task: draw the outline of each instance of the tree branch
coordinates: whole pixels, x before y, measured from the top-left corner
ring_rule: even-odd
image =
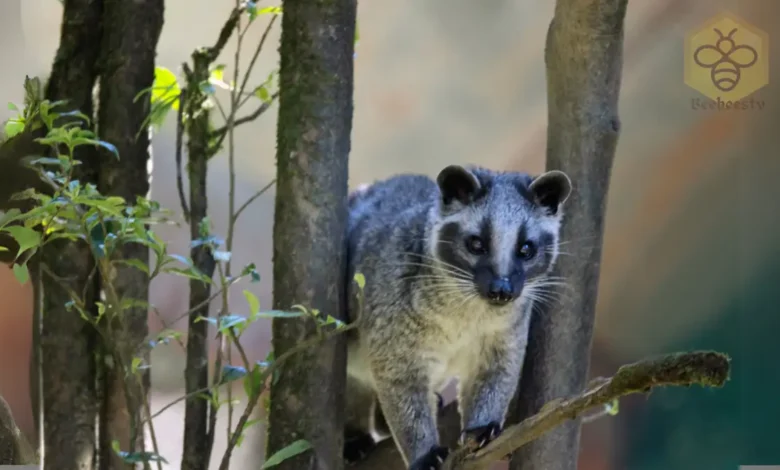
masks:
[[[606,404],[618,398],[635,393],[646,393],[657,386],[682,386],[699,385],[711,387],[721,387],[729,378],[730,360],[727,356],[714,352],[680,353],[642,361],[621,367],[611,379],[602,381],[578,396],[563,400],[555,400],[545,405],[539,413],[507,429],[497,438],[483,449],[471,454],[466,446],[453,454],[444,465],[444,470],[475,470],[486,469],[492,463],[568,421],[577,418],[592,408]]]
[[[34,465],[38,463],[37,455],[17,426],[7,402],[0,395],[0,465]]]
[[[232,127],[236,127],[254,121],[266,111],[267,111],[280,94],[274,93],[268,101],[262,103],[255,111],[248,115],[235,120]],[[227,133],[229,126],[226,125],[211,132],[211,138],[222,138]],[[221,140],[215,147],[219,147]]]
[[[474,450],[474,443],[468,443],[453,452],[442,467],[446,470],[485,470],[493,463],[569,421],[581,416],[591,409],[604,405],[626,395],[650,392],[653,388],[663,386],[683,386],[700,385],[708,387],[722,387],[730,376],[730,360],[726,355],[716,352],[702,351],[671,354],[622,366],[611,379],[598,379],[594,385],[581,394],[565,399],[555,399],[546,404],[540,412],[515,425],[506,428],[496,439],[480,450]],[[392,439],[387,439],[363,461],[356,466],[353,470],[405,470]],[[456,403],[451,403],[443,410],[439,419],[439,426],[442,442],[452,446],[459,433],[453,430],[459,429],[459,419]]]

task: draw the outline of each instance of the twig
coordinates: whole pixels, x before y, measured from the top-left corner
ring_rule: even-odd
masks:
[[[451,454],[444,464],[443,470],[482,470],[524,445],[540,437],[549,431],[569,420],[577,418],[589,409],[606,404],[620,397],[637,393],[646,393],[657,386],[688,386],[696,384],[711,387],[721,387],[728,380],[730,371],[730,360],[726,355],[715,352],[692,352],[673,354],[628,365],[622,366],[612,378],[602,382],[577,396],[562,400],[556,400],[544,406],[540,412],[515,425],[509,427],[493,441],[482,449],[475,451],[471,442]]]
[[[244,277],[240,276],[233,279],[225,286],[212,295],[207,299],[192,307],[174,319],[171,323],[175,323],[185,318],[190,315],[193,311],[197,310],[205,306],[218,297],[223,293],[224,289],[226,289],[243,278]]]
[[[213,46],[207,50],[207,55],[209,63],[214,62],[218,57],[226,45],[231,36],[237,27],[241,16],[245,9],[245,7],[235,7],[232,11],[230,16],[222,28],[217,41],[214,46]]]
[[[235,216],[236,220],[242,212],[253,202],[262,195],[275,184],[276,180],[277,179],[273,179],[272,181],[268,183],[265,187],[262,188],[245,202],[242,205],[236,212]]]
[[[279,93],[277,92],[272,95],[268,101],[264,102],[252,113],[246,116],[236,119],[232,127],[236,127],[243,124],[251,122],[255,120],[270,108],[273,103],[278,97]],[[219,137],[220,141],[214,146],[218,148],[224,139],[224,137],[228,130],[228,126],[227,125],[213,131],[212,130],[211,137],[214,138]]]
[[[275,13],[270,20],[264,31],[251,59],[243,80],[241,86],[240,85],[238,96],[243,95],[250,76],[252,70],[262,50],[270,31],[278,16]]]
[[[175,154],[176,174],[176,180],[178,193],[183,214],[185,221],[189,224],[189,215],[190,211],[188,206],[187,199],[184,192],[182,171],[181,167],[182,163],[182,145],[184,129],[183,122],[184,104],[186,93],[186,87],[182,87],[179,98],[179,107],[177,115],[176,142]]]
[[[266,381],[285,360],[296,354],[313,346],[318,343],[326,341],[340,334],[344,333],[357,327],[358,323],[351,323],[340,328],[334,329],[308,339],[298,344],[297,346],[286,351],[272,362],[261,374],[258,383],[265,384]],[[240,438],[244,427],[261,396],[264,389],[264,384],[263,389],[259,390],[251,396],[236,426],[236,430],[232,435],[229,441],[218,470],[228,470],[232,453]]]

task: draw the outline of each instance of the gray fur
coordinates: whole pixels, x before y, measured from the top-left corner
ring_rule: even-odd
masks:
[[[350,195],[348,235],[350,276],[359,271],[366,279],[359,319],[356,284],[350,285],[350,320],[361,322],[348,344],[348,427],[371,431],[378,439],[392,435],[408,466],[418,461],[439,444],[436,422],[436,393],[442,390],[454,376],[459,378],[459,401],[463,430],[468,431],[495,423],[503,425],[507,408],[518,382],[525,352],[533,299],[543,295],[544,283],[557,256],[561,208],[571,190],[569,178],[561,172],[550,172],[536,178],[523,173],[496,172],[476,167],[465,168],[452,166],[442,170],[437,181],[422,175],[399,175],[362,188]],[[500,276],[514,295],[508,303],[496,305],[485,297]],[[479,234],[488,245],[488,254],[476,255],[466,250],[465,235]],[[526,238],[538,246],[535,255],[524,261],[518,251]]]

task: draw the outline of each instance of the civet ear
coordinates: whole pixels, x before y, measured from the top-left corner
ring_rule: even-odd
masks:
[[[481,188],[480,182],[475,175],[463,167],[458,165],[450,165],[443,169],[439,174],[437,178],[437,183],[440,189],[442,196],[443,204],[448,205],[455,201],[465,205],[471,203]]]
[[[572,185],[570,178],[564,172],[557,170],[553,170],[542,174],[534,179],[529,186],[529,190],[533,197],[536,204],[546,209],[550,215],[556,215],[561,207],[571,195]]]

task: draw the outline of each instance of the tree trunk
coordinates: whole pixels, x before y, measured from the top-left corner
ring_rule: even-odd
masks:
[[[89,247],[82,242],[57,241],[45,246],[41,253],[41,261],[47,272],[40,277],[43,285],[40,342],[42,368],[43,456],[44,470],[91,470],[95,462],[95,438],[97,410],[95,352],[98,340],[94,328],[82,319],[76,310],[65,308],[70,296],[64,286],[77,292],[86,292],[87,305],[91,305],[100,288],[90,276],[94,266]],[[68,99],[68,108],[77,109],[90,117],[93,112],[92,94],[97,74],[96,65],[100,46],[102,1],[98,0],[66,0],[60,42],[45,95],[50,101]],[[77,167],[77,178],[84,183],[97,183],[98,156],[91,148],[79,148],[76,157],[85,163]]]
[[[114,145],[119,152],[119,160],[106,152],[101,163],[99,189],[103,194],[121,196],[130,204],[134,204],[137,196],[147,197],[149,190],[148,164],[151,152],[149,135],[143,125],[151,107],[149,99],[134,99],[138,94],[153,85],[156,48],[163,22],[163,0],[145,0],[129,2],[122,0],[103,0],[103,23],[104,31],[102,41],[98,121],[100,138]],[[134,468],[121,460],[112,449],[112,441],[117,440],[124,451],[142,451],[144,445],[142,420],[145,415],[149,376],[147,371],[140,382],[126,372],[131,368],[133,357],[143,352],[141,347],[148,333],[147,308],[127,308],[109,325],[111,344],[107,345],[113,354],[115,366],[107,370],[104,376],[103,408],[101,412],[100,449],[100,469]],[[117,266],[117,275],[114,281],[115,292],[118,298],[148,301],[148,275],[134,267]],[[149,252],[145,246],[138,244],[124,245],[115,255],[124,259],[138,259],[148,266]],[[149,363],[147,352],[144,363]]]
[[[553,275],[565,277],[568,287],[550,308],[544,308],[533,317],[530,340],[513,421],[527,417],[539,411],[543,404],[553,399],[572,395],[584,390],[588,372],[597,293],[606,198],[612,164],[619,134],[618,99],[622,67],[623,25],[627,0],[557,0],[554,18],[549,28],[545,53],[548,82],[548,130],[547,169],[560,169],[570,175],[575,187],[567,207],[560,240],[570,242],[566,250],[573,255],[560,257]],[[513,456],[510,468],[514,470],[575,470],[577,465],[580,428],[580,420],[575,420],[520,448]]]
[[[188,171],[190,191],[189,219],[192,242],[202,238],[201,227],[208,215],[207,176],[209,153],[209,111],[203,106],[206,96],[198,93],[198,84],[208,79],[210,59],[206,50],[193,53],[194,71],[188,81],[185,93],[186,113],[190,117],[187,130],[188,140]],[[211,295],[211,285],[196,279],[190,279],[190,312],[188,322],[187,354],[185,376],[186,391],[188,395],[209,387],[208,366],[208,323],[199,319],[209,317],[209,299]],[[210,402],[201,396],[193,396],[186,400],[182,470],[207,470],[213,446],[214,429],[210,425]],[[210,278],[214,275],[216,264],[208,245],[200,244],[190,249],[194,266]]]
[[[288,309],[297,303],[345,320],[346,241],[348,160],[353,109],[353,65],[356,7],[355,0],[283,1],[280,77],[280,105],[277,129],[277,188],[273,240],[274,309]],[[346,371],[346,350],[344,338],[338,337],[292,357],[282,366],[277,381],[271,387],[267,457],[299,439],[309,440],[314,449],[284,461],[276,467],[280,470],[342,469],[344,391]],[[309,318],[277,319],[273,320],[273,348],[277,358],[313,333],[314,324]]]

